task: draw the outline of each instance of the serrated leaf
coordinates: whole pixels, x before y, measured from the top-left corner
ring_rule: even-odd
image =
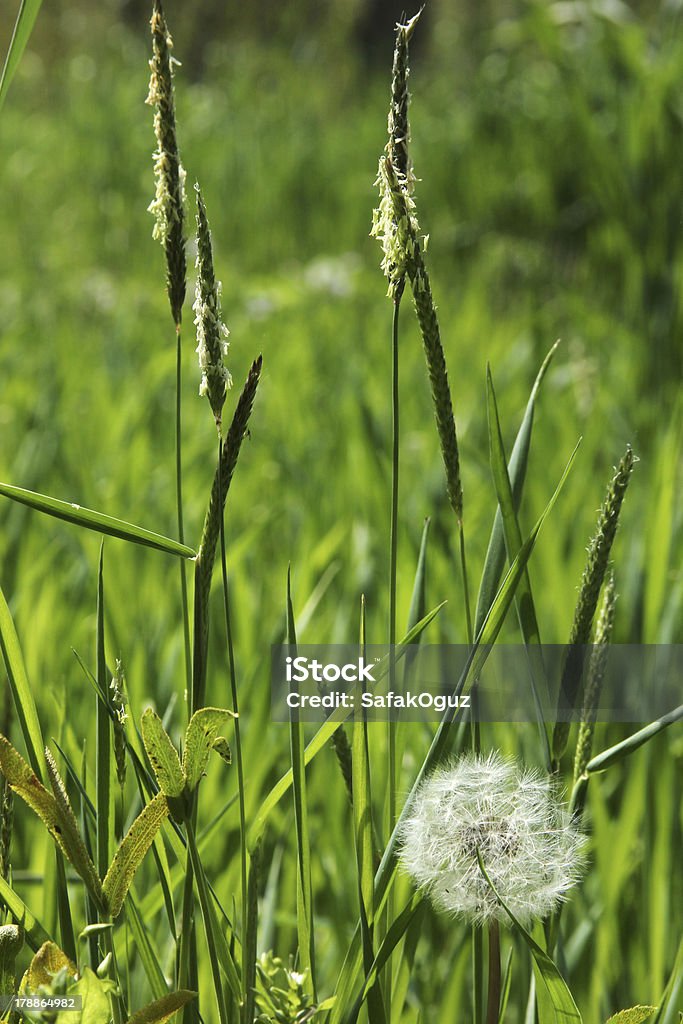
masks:
[[[162,1024],[167,1021],[176,1013],[195,998],[198,993],[187,990],[180,990],[169,994],[155,1001],[137,1012],[128,1020],[127,1024]]]
[[[656,1006],[639,1005],[621,1011],[610,1017],[605,1024],[642,1024],[657,1010]]]
[[[208,707],[195,712],[190,721],[186,733],[182,767],[190,791],[196,788],[205,772],[211,752],[219,739],[221,731],[231,719],[236,717],[234,713],[228,710]]]
[[[219,736],[213,744],[213,751],[228,765],[232,765],[232,758],[231,749],[225,737]]]
[[[57,845],[93,892],[101,896],[101,884],[78,831],[78,827],[58,774],[53,784],[53,789],[58,778],[61,789],[59,800],[47,791],[31,768],[6,737],[0,734],[0,768],[12,790],[26,802],[41,820]],[[51,779],[56,767],[50,757],[47,764]]]
[[[21,988],[28,991],[35,991],[42,985],[50,985],[53,976],[62,970],[66,970],[67,974],[74,978],[78,975],[76,966],[54,942],[48,941],[43,944],[34,956],[23,978]]]
[[[59,817],[59,825],[66,850],[66,856],[84,881],[92,895],[98,900],[102,900],[102,883],[79,831],[78,824],[70,804],[66,790],[51,752],[46,748],[45,753],[48,775],[53,791]]]
[[[141,722],[142,736],[145,749],[162,792],[168,797],[175,798],[182,794],[185,784],[185,778],[178,754],[163,726],[161,718],[149,707],[142,716]]]
[[[160,792],[141,812],[122,841],[104,880],[103,891],[112,917],[116,918],[121,911],[127,892],[142,861],[169,812],[166,795]]]

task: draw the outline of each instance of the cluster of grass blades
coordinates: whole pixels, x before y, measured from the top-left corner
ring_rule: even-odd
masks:
[[[40,999],[81,998],[80,1017],[28,1008],[28,1019],[78,1021],[82,1024],[156,1024],[180,1014],[185,1024],[216,1020],[221,1024],[301,1024],[312,1019],[330,1024],[395,1024],[427,1020],[411,988],[427,915],[428,892],[408,889],[400,871],[401,836],[424,781],[449,759],[471,747],[477,755],[492,744],[483,727],[449,710],[426,745],[407,737],[405,724],[389,722],[380,739],[360,711],[337,710],[310,736],[294,712],[289,725],[290,766],[250,791],[257,768],[245,759],[240,712],[245,696],[234,648],[224,510],[252,413],[262,369],[261,356],[254,360],[224,432],[223,415],[230,379],[223,362],[227,349],[206,210],[197,186],[197,287],[194,307],[202,381],[218,434],[217,460],[203,528],[195,548],[184,537],[181,390],[182,316],[187,286],[184,177],[176,134],[172,46],[160,2],[154,0],[151,102],[155,107],[156,236],[164,248],[167,288],[176,340],[175,459],[177,540],[81,505],[2,483],[0,495],[83,529],[179,559],[185,696],[180,750],[171,739],[178,726],[173,705],[161,717],[149,706],[135,722],[128,713],[124,672],[111,669],[106,654],[104,544],[98,565],[94,669],[79,659],[96,711],[96,769],[94,782],[88,778],[86,749],[80,766],[59,746],[64,776],[47,745],[10,607],[0,590],[0,642],[11,693],[16,744],[0,734],[3,795],[0,829],[0,898],[6,918],[0,929],[1,994]],[[431,625],[450,612],[443,601],[429,610],[425,594],[430,531],[425,526],[405,634],[398,626],[401,312],[403,296],[411,294],[424,351],[442,459],[463,599],[461,616],[470,652],[453,694],[471,693],[511,609],[515,609],[535,697],[559,683],[557,721],[544,722],[538,698],[537,755],[552,785],[563,778],[573,753],[572,817],[580,823],[596,780],[683,717],[681,707],[596,754],[594,717],[614,615],[614,582],[609,559],[635,458],[628,446],[607,486],[581,579],[563,679],[549,680],[543,663],[540,626],[528,567],[541,530],[554,512],[578,455],[579,444],[566,452],[566,466],[533,529],[525,536],[519,518],[538,398],[557,346],[550,350],[536,377],[510,456],[506,453],[492,370],[487,368],[486,387],[490,464],[497,502],[475,604],[471,601],[459,445],[445,353],[417,215],[409,143],[408,50],[419,16],[397,26],[387,144],[379,165],[380,200],[372,232],[381,241],[392,303],[390,400],[392,406],[387,655],[375,675],[393,679]],[[529,929],[506,906],[479,847],[472,854],[516,941],[502,970],[498,926],[485,930],[474,920],[464,945],[471,965],[458,994],[457,1018],[479,1024],[580,1024],[583,1018],[572,988],[560,911]],[[338,766],[326,785],[339,787],[350,807],[353,842],[338,856],[354,863],[354,886],[346,896],[357,920],[342,961],[331,964],[314,865],[316,824],[309,807],[309,772],[331,746]],[[47,927],[31,899],[20,896],[10,852],[14,795],[31,808],[54,846],[53,873],[44,883],[55,891],[57,927]],[[271,837],[277,815],[290,802],[291,821],[293,861],[296,948],[277,951],[292,958],[287,963],[263,946],[267,903],[277,897],[277,862]],[[224,618],[225,666],[232,708],[208,707],[211,588],[219,550]],[[683,951],[680,945],[658,1002],[617,1011],[612,1024],[674,1024],[683,985]],[[202,829],[202,790],[212,751],[231,766],[237,795]],[[212,837],[229,820],[236,883],[228,890],[210,871]],[[39,6],[23,3],[0,88],[1,103]],[[583,687],[577,687],[571,657],[592,640],[596,646]],[[298,641],[290,577],[284,603],[285,641],[293,649]],[[360,598],[358,641],[361,652],[367,641],[365,600]],[[581,719],[573,752],[565,717],[569,710]],[[153,906],[168,939],[162,944],[148,925]],[[407,793],[402,792],[406,762],[413,763]],[[375,739],[386,764],[378,772]],[[2,1019],[17,1019],[9,1006]]]

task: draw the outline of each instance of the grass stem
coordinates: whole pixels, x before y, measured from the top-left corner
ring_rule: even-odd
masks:
[[[175,417],[175,454],[177,518],[178,538],[180,542],[184,544],[184,528],[182,474],[182,456],[181,381],[182,377],[181,370],[181,333],[179,325],[176,329],[176,394]],[[192,677],[192,653],[190,633],[188,592],[185,562],[181,559],[179,564],[181,591],[186,688],[186,700],[188,704],[188,719]]]

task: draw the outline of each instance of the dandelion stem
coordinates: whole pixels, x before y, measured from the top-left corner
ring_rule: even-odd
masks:
[[[499,922],[494,920],[489,925],[488,972],[488,999],[486,1024],[498,1024],[500,1003],[501,983],[500,944]]]

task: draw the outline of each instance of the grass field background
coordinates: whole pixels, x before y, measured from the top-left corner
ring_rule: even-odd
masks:
[[[618,594],[616,642],[683,643],[682,409],[681,212],[683,34],[677,4],[518,3],[459,7],[435,3],[427,9],[412,63],[412,147],[420,215],[448,363],[460,439],[470,579],[478,583],[497,500],[488,464],[485,370],[491,362],[508,452],[539,365],[557,337],[562,340],[540,395],[520,520],[526,534],[546,505],[579,436],[584,438],[573,471],[531,557],[530,572],[543,640],[562,644],[568,636],[586,548],[611,470],[630,442],[638,457],[613,553]],[[269,722],[269,645],[283,636],[288,563],[301,642],[352,642],[357,638],[360,595],[366,595],[368,642],[387,642],[390,473],[390,308],[377,245],[369,236],[377,158],[384,144],[393,35],[364,53],[353,33],[357,9],[339,3],[312,20],[304,4],[270,34],[245,13],[204,31],[199,6],[167,3],[180,68],[176,72],[179,140],[189,183],[199,179],[209,211],[226,321],[231,330],[229,367],[238,386],[258,351],[265,357],[263,379],[227,506],[226,523],[249,818],[289,763],[288,728]],[[152,114],[146,105],[149,13],[63,2],[43,11],[0,118],[0,479],[116,515],[170,536],[176,535],[173,450],[175,345],[163,283],[163,252],[152,239]],[[591,784],[588,807],[591,870],[564,914],[564,971],[587,1024],[634,1003],[657,1003],[672,970],[683,926],[681,867],[683,738],[677,726]],[[0,504],[0,582],[12,609],[44,729],[94,779],[95,698],[71,650],[93,665],[98,538],[4,500]],[[427,574],[428,607],[449,601],[426,634],[428,641],[466,642],[456,536],[447,500],[419,334],[406,301],[401,332],[401,463],[398,553],[399,633],[406,622],[424,518],[432,518]],[[105,545],[107,655],[124,663],[133,721],[152,702],[177,740],[185,727],[181,609],[176,562],[168,556],[108,539]],[[308,771],[308,795],[320,991],[331,994],[358,916],[351,812],[333,752],[325,750]],[[402,1021],[468,1020],[470,955],[467,929],[426,909]],[[296,954],[296,859],[289,799],[272,816],[264,845],[259,950]],[[215,432],[200,400],[189,302],[184,317],[183,386],[186,538],[197,545],[215,465]],[[16,887],[50,930],[56,926],[50,841],[17,801],[12,860]],[[208,875],[227,908],[239,890],[239,825],[234,808],[224,814],[202,851]],[[166,971],[174,954],[150,857],[138,881],[150,934]],[[222,707],[230,698],[217,582],[207,700]],[[542,762],[534,729],[485,727],[483,741],[534,765]],[[235,793],[236,772],[215,763],[202,787],[203,824]],[[516,940],[509,1022],[522,1022],[530,971],[527,951]],[[400,794],[406,794],[430,743],[427,728],[408,729]],[[385,730],[369,730],[376,795],[382,794],[386,769]],[[131,1006],[150,998],[141,965],[130,961]],[[632,728],[598,726],[596,751],[623,738]],[[516,619],[510,614],[502,638],[519,642]],[[210,991],[209,963],[200,954],[200,983]],[[401,877],[397,905],[406,900],[411,884]],[[73,887],[74,916],[82,918],[78,885]]]

